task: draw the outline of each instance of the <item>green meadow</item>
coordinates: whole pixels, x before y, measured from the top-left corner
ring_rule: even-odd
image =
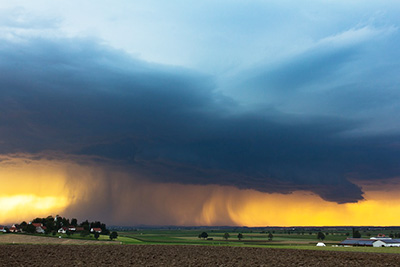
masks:
[[[211,230],[207,229],[185,230],[160,230],[144,229],[146,230],[128,231],[122,231],[118,232],[119,235],[117,240],[125,244],[149,245],[153,244],[170,245],[195,245],[218,246],[260,247],[269,248],[292,249],[317,250],[342,251],[364,252],[385,253],[400,253],[400,248],[393,248],[353,247],[337,247],[340,242],[348,237],[345,232],[333,232],[326,234],[323,241],[327,247],[315,247],[319,241],[316,232],[308,233],[289,233],[279,232],[273,233],[273,237],[270,241],[267,233],[260,233],[249,231],[242,231],[243,238],[239,241],[238,236],[239,232],[230,230]],[[198,236],[203,232],[207,232],[208,235],[207,240]],[[223,235],[227,232],[230,237],[226,240]],[[366,235],[362,237],[368,238]]]

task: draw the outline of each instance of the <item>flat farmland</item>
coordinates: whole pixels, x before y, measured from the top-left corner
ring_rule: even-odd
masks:
[[[169,245],[118,245],[114,246],[72,245],[21,245],[0,245],[0,266],[398,266],[400,255],[393,254],[363,253],[299,250],[259,248],[240,247]]]

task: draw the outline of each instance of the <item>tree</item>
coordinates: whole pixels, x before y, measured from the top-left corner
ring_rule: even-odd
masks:
[[[45,234],[48,235],[52,232],[52,229],[47,227],[44,229]]]
[[[27,225],[28,225],[24,220],[20,225],[21,229],[23,232],[27,232]]]
[[[118,233],[114,231],[109,235],[111,236],[109,236],[111,240],[116,239],[117,239],[118,235]]]
[[[85,229],[83,230],[89,231],[90,229],[90,225],[88,221],[89,220],[86,220],[84,221],[79,225]]]
[[[52,221],[48,220],[47,222],[46,220],[45,226],[46,228],[45,233],[47,234],[51,233],[53,230],[57,230],[59,229],[55,229],[54,224],[54,220]]]
[[[31,222],[34,223],[43,223],[43,219],[41,218],[36,218]]]
[[[71,223],[71,225],[76,226],[77,226],[78,223],[76,218],[72,218]]]
[[[240,232],[237,236],[240,241],[243,237],[243,236]]]
[[[110,233],[111,232],[107,229],[105,229],[101,231],[101,234],[104,235],[109,235]]]
[[[29,233],[35,233],[36,231],[36,227],[32,224],[28,224],[26,227],[26,232]]]
[[[273,234],[271,233],[269,233],[268,236],[269,241],[272,241],[273,237]]]
[[[353,238],[361,238],[361,233],[357,230],[356,229],[353,233]]]
[[[321,232],[318,232],[317,237],[319,240],[323,241],[325,238],[325,234]]]
[[[230,236],[230,234],[226,232],[227,233],[224,233],[223,237],[225,240],[229,240],[228,239]]]
[[[105,235],[109,235],[110,233],[111,232],[107,229],[106,224],[102,223],[100,225],[101,231],[102,229],[101,234]]]
[[[206,239],[208,236],[209,235],[205,232],[202,232],[200,235],[201,238]]]
[[[95,231],[94,236],[97,241],[100,235],[98,232],[96,232]],[[111,240],[111,237],[110,238]]]

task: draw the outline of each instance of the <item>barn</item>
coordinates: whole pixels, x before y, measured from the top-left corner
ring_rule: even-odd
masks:
[[[383,239],[377,238],[366,239],[358,238],[347,238],[347,239],[343,241],[338,245],[347,246],[359,246],[380,247],[400,247],[400,239],[382,238]]]
[[[354,238],[347,238],[347,239],[343,241],[338,245],[347,246],[361,246],[376,247],[380,247],[385,246],[385,242],[384,244],[381,240],[374,239],[370,239]]]
[[[383,240],[379,240],[385,243],[385,247],[400,247],[400,239],[387,239]]]

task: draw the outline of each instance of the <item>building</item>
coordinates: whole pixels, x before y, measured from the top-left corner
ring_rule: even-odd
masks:
[[[102,231],[102,229],[100,228],[91,228],[90,232],[95,233],[93,232],[101,233]]]
[[[383,246],[388,247],[400,247],[400,239],[387,239],[383,240],[379,240],[382,241],[384,243],[386,244]]]
[[[374,238],[376,237],[368,239],[356,238],[348,238],[340,243],[339,245],[346,246],[357,246],[378,247],[400,247],[400,239],[384,238]]]
[[[44,234],[47,228],[44,226],[39,226],[37,227],[36,228],[36,232],[39,233]]]
[[[61,233],[66,234],[67,230],[68,232],[68,227],[61,227],[58,231],[58,233]]]
[[[84,227],[76,227],[75,230],[76,232],[80,232],[84,231]]]
[[[21,232],[22,231],[19,226],[18,224],[13,224],[9,229],[9,231],[13,233],[17,232]]]
[[[30,223],[34,226],[35,226],[37,234],[38,233],[40,233],[44,234],[46,229],[48,229],[41,223]]]
[[[76,230],[76,227],[74,226],[69,226],[68,229],[68,231],[73,232],[77,231]]]

